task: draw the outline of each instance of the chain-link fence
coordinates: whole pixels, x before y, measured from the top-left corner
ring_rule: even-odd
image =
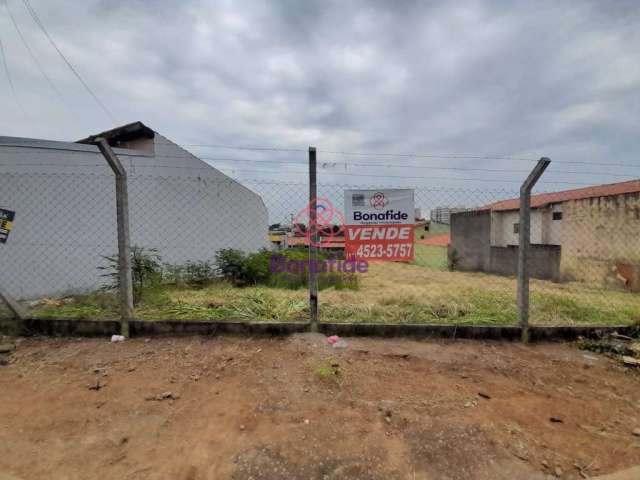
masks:
[[[259,180],[235,181],[213,169],[176,169],[158,174],[147,168],[132,169],[127,163],[135,319],[160,320],[309,322],[309,298],[306,271],[277,270],[278,262],[300,262],[308,257],[308,183]],[[494,325],[514,325],[518,320],[516,294],[519,224],[518,191],[413,186],[415,200],[413,258],[410,262],[370,262],[366,272],[320,272],[319,314],[321,322],[412,323]],[[49,170],[38,171],[4,168],[0,175],[0,208],[16,213],[6,243],[0,244],[0,288],[21,302],[32,316],[41,318],[118,319],[117,239],[114,178],[108,167],[96,165],[91,173]],[[532,324],[625,324],[640,320],[640,193],[613,187],[590,191],[553,192],[532,198],[530,263]],[[338,217],[319,227],[320,258],[344,260],[345,236]],[[396,186],[382,178],[371,185],[324,183],[320,177],[317,194],[344,213],[344,190],[388,190]]]
[[[534,322],[569,324],[608,324],[638,322],[640,318],[640,197],[636,189],[640,182],[576,190],[563,193],[553,192],[535,195],[531,219],[532,258],[540,267],[533,271],[539,279],[532,282],[531,315]],[[504,231],[509,232],[510,225],[503,225]]]

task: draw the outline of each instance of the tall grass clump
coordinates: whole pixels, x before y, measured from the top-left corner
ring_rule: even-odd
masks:
[[[289,249],[277,252],[266,250],[247,254],[235,249],[224,249],[217,252],[216,257],[216,264],[220,276],[234,285],[240,287],[263,285],[271,287],[293,289],[307,287],[309,277],[308,250],[304,249]],[[331,287],[338,289],[355,289],[358,285],[356,274],[336,271],[318,272],[318,282],[320,290]],[[272,266],[274,262],[291,262],[296,263],[298,267],[284,271],[277,271]],[[319,252],[319,260],[330,260],[332,254],[325,252]]]

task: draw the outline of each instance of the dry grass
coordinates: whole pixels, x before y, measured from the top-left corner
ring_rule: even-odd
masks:
[[[411,265],[396,263],[372,264],[368,273],[359,275],[358,289],[342,289],[328,288],[319,292],[321,321],[335,322],[437,323],[490,325],[515,324],[517,319],[516,300],[516,282],[514,278],[478,273],[450,272],[446,270],[445,249],[441,247],[422,247],[417,250],[417,260]],[[142,303],[136,307],[136,318],[158,320],[166,319],[205,320],[281,321],[286,322],[306,321],[308,317],[308,294],[306,289],[295,290],[262,286],[238,288],[222,281],[204,288],[164,287],[145,292]],[[585,324],[598,325],[629,324],[640,321],[640,295],[627,292],[595,288],[579,283],[558,284],[547,281],[531,280],[531,323],[559,325]],[[32,314],[40,317],[105,319],[118,317],[115,296],[100,292],[57,303],[53,302],[36,307]]]
[[[517,317],[516,304],[516,283],[514,278],[478,273],[470,273],[430,270],[414,265],[392,264],[372,265],[369,273],[361,277],[361,285],[359,291],[327,291],[321,297],[321,310],[325,319],[336,321],[376,321],[418,323],[499,324],[515,323]],[[545,281],[532,280],[531,322],[538,324],[625,324],[640,320],[640,298],[637,294],[593,288],[579,283],[556,284]]]

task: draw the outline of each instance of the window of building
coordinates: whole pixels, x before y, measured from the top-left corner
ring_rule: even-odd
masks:
[[[553,220],[562,220],[563,216],[562,212],[558,211],[555,212],[554,211],[552,216]]]
[[[519,234],[519,223],[514,223],[513,226],[513,233],[515,234]]]

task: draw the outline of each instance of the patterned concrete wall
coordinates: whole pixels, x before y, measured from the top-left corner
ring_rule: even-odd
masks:
[[[577,200],[563,203],[561,276],[562,280],[579,280],[614,287],[626,287],[638,291],[640,287],[637,277],[640,270],[640,193],[615,196]]]

